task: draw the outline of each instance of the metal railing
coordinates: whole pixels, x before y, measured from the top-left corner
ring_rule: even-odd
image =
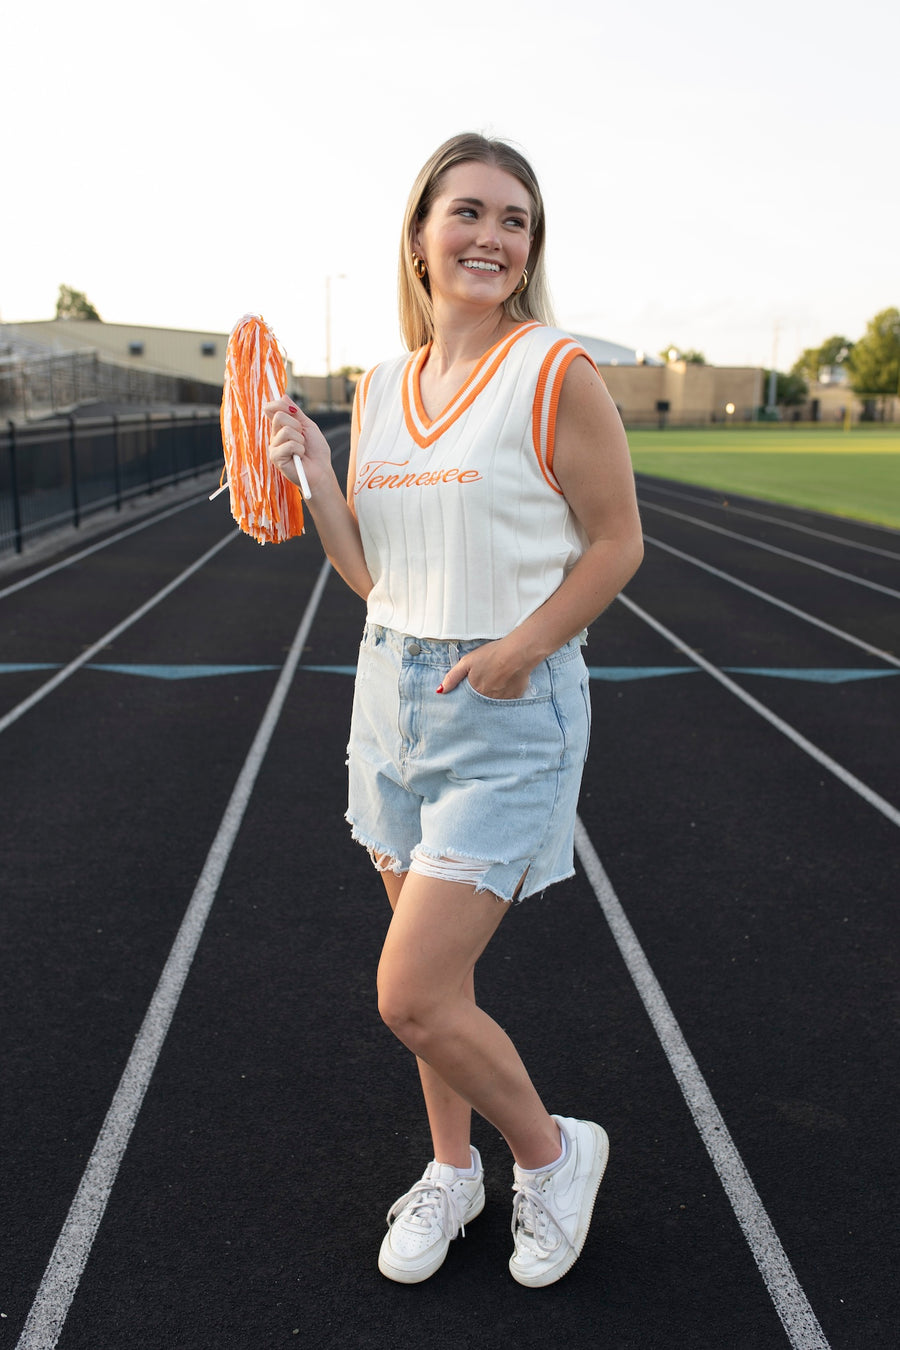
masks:
[[[122,363],[102,359],[96,351],[49,352],[40,350],[34,343],[25,344],[18,338],[14,344],[0,335],[0,414],[25,422],[64,412],[90,402],[141,406],[220,405],[222,384],[212,384],[172,374],[130,367]]]
[[[93,418],[70,415],[37,423],[0,425],[0,552],[22,551],[27,541],[65,525],[78,527],[88,515],[109,508],[120,509],[124,501],[221,466],[223,458],[218,408],[186,411],[148,412]]]

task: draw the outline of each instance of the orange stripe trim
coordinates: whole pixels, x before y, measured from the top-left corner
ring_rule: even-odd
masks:
[[[522,325],[492,347],[480,358],[467,380],[444,410],[433,422],[428,418],[421,400],[419,376],[429,348],[423,348],[408,365],[404,374],[403,389],[403,406],[408,431],[420,449],[429,447],[462,416],[489,382],[517,341],[527,333],[540,326],[534,322]]]
[[[404,370],[402,390],[402,400],[407,427],[418,443],[423,444],[416,434],[417,418],[426,428],[431,425],[422,405],[419,390],[419,374],[432,344],[429,343],[414,354]]]
[[[559,400],[565,375],[572,361],[580,357],[587,359],[596,370],[596,366],[587,351],[567,337],[555,343],[545,358],[540,371],[533,404],[532,425],[533,445],[542,474],[550,487],[561,496],[562,492],[553,471],[556,424]],[[542,429],[545,407],[547,411],[546,444]],[[553,375],[547,402],[547,386],[552,370]],[[554,371],[554,363],[561,352],[565,352]]]
[[[362,418],[372,377],[377,367],[372,367],[357,383],[354,398],[354,416],[358,433],[361,429]]]

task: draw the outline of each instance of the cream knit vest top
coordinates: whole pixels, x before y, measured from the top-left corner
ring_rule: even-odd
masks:
[[[444,411],[432,422],[425,412],[418,389],[428,347],[378,366],[359,381],[353,413],[359,431],[354,499],[367,566],[374,584],[368,600],[368,620],[413,636],[443,639],[494,639],[506,635],[553,594],[584,550],[587,541],[553,474],[555,420],[562,382],[571,360],[588,354],[565,332],[526,322],[486,352]]]

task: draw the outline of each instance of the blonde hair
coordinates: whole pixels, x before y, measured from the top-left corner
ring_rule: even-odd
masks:
[[[507,298],[504,307],[510,318],[518,321],[535,320],[551,326],[555,323],[544,264],[545,226],[543,200],[534,172],[522,154],[505,141],[487,138],[477,133],[463,133],[449,139],[434,152],[418,174],[408,200],[401,237],[399,267],[399,312],[401,333],[408,350],[416,350],[434,337],[434,314],[428,278],[421,280],[415,274],[412,260],[414,231],[427,216],[440,189],[443,176],[452,168],[462,163],[479,162],[497,167],[513,175],[527,191],[531,205],[530,226],[533,237],[527,263],[528,285],[521,293]]]

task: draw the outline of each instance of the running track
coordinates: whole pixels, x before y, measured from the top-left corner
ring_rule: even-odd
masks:
[[[895,1261],[896,1054],[888,1039],[899,857],[900,536],[881,529],[646,478],[639,483],[648,555],[638,576],[590,633],[594,732],[580,809],[578,876],[511,914],[480,966],[481,999],[513,1034],[551,1110],[598,1117],[612,1136],[612,1157],[586,1252],[568,1279],[543,1292],[522,1291],[507,1274],[511,1178],[503,1144],[483,1121],[475,1134],[487,1168],[488,1206],[429,1284],[405,1289],[382,1280],[374,1263],[386,1208],[428,1161],[413,1069],[374,1012],[374,971],[387,914],[377,881],[344,825],[344,751],[362,606],[324,566],[314,536],[263,550],[232,529],[226,500],[179,493],[148,503],[145,515],[0,569],[0,752],[2,767],[4,1259],[0,1345],[25,1350],[250,1350],[268,1346],[391,1347],[423,1336],[442,1350],[501,1345],[706,1350],[871,1350],[900,1344]]]

